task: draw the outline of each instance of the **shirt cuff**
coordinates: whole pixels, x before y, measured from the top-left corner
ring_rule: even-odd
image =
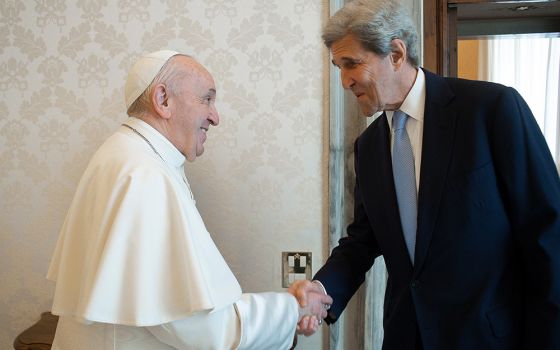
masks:
[[[314,280],[311,282],[320,286],[325,295],[329,295],[328,294],[325,288],[322,283],[318,280]]]

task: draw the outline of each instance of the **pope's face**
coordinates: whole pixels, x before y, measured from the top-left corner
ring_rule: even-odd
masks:
[[[181,152],[189,161],[193,161],[204,152],[204,143],[207,137],[206,134],[209,129],[210,125],[217,126],[219,123],[219,116],[215,106],[216,90],[213,78],[207,70],[199,64],[191,62],[190,72],[189,76],[182,81],[178,89],[173,110],[174,128],[178,145],[176,145]]]
[[[351,33],[331,45],[332,63],[340,69],[341,81],[344,88],[352,91],[356,97],[359,105],[362,111],[366,116],[370,116],[379,111],[390,109],[390,105],[391,94],[395,86],[394,67],[391,61],[391,54],[383,57],[365,49],[358,40]]]

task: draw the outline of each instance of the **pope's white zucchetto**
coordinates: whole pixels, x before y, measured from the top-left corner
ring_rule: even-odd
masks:
[[[165,64],[170,58],[181,53],[171,50],[160,50],[142,56],[133,66],[129,71],[125,86],[125,101],[127,110],[136,100],[149,86]]]

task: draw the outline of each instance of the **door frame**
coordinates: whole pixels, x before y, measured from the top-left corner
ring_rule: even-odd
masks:
[[[468,6],[472,7],[480,5],[481,8],[490,5],[507,7],[511,9],[522,6],[528,6],[533,7],[539,4],[549,7],[553,6],[555,10],[552,15],[544,14],[535,16],[530,13],[511,11],[503,12],[495,20],[512,20],[525,24],[529,23],[529,27],[539,27],[539,23],[545,24],[544,32],[560,33],[560,28],[554,23],[560,23],[560,16],[558,10],[560,6],[560,1],[514,1],[492,0],[423,0],[423,19],[424,29],[423,34],[424,46],[423,67],[442,76],[457,77],[457,55],[458,25],[462,19],[459,10]],[[527,24],[522,27],[527,31]],[[469,20],[474,20],[471,16]]]

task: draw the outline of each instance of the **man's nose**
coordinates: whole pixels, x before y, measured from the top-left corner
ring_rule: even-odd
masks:
[[[210,121],[211,125],[216,126],[219,124],[219,115],[215,106],[216,105],[212,105],[208,119]]]
[[[349,74],[345,73],[345,71],[341,69],[340,74],[341,82],[344,89],[351,89],[355,82],[354,81]]]

